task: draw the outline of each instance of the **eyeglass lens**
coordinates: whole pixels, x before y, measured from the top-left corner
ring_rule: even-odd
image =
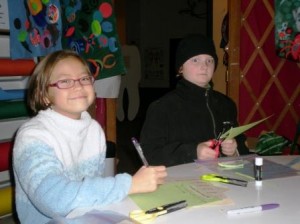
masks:
[[[81,85],[85,86],[86,85],[92,85],[94,82],[94,77],[92,76],[85,76],[78,79],[68,79],[60,80],[55,83],[48,85],[51,86],[55,86],[61,89],[65,89],[70,88],[74,86],[76,81],[78,81]]]

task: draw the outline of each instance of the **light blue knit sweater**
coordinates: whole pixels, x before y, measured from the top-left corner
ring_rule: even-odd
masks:
[[[38,115],[23,125],[19,130],[17,134],[13,151],[13,164],[16,187],[16,205],[18,216],[22,224],[43,224],[54,218],[67,216],[73,210],[80,207],[96,206],[100,206],[120,201],[126,197],[129,191],[131,184],[131,176],[127,174],[120,174],[113,177],[101,178],[104,168],[104,163],[106,151],[105,136],[103,130],[95,120],[93,120],[87,112],[82,113],[81,120],[74,120],[64,116],[50,109],[44,111],[40,111]]]

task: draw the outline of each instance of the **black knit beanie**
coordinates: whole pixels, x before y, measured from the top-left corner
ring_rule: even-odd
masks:
[[[218,59],[215,48],[213,40],[203,35],[199,34],[193,34],[187,36],[181,40],[178,46],[176,53],[176,59],[175,66],[176,72],[178,72],[180,67],[189,59],[197,55],[204,54],[205,54],[209,55],[213,57],[215,62],[215,70],[216,68],[218,63]]]

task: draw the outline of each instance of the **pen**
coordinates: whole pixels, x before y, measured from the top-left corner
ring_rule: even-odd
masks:
[[[146,214],[150,214],[162,211],[166,211],[166,213],[168,213],[179,210],[180,209],[187,207],[187,203],[186,200],[181,200],[183,201],[179,201],[177,202],[171,203],[157,207],[150,209],[145,212]]]
[[[280,206],[276,203],[273,203],[269,204],[263,204],[259,206],[253,206],[236,209],[226,211],[228,215],[234,215],[243,214],[259,212],[267,210],[274,209]]]
[[[136,138],[132,137],[131,139],[133,144],[135,147],[144,165],[145,166],[149,166],[149,164],[146,159],[144,155],[141,147],[139,143]]]

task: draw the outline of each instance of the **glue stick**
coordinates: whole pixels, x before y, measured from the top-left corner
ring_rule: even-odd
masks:
[[[255,179],[256,185],[260,186],[262,183],[262,172],[263,158],[259,157],[258,157],[256,158],[255,159]]]

